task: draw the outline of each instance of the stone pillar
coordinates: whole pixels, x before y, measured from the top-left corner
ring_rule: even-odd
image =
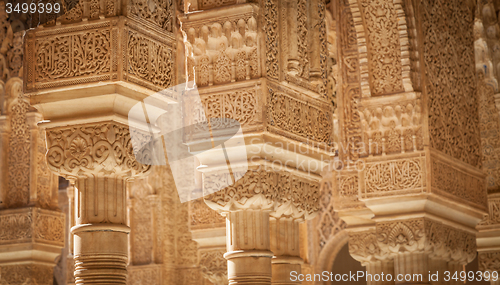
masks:
[[[340,199],[335,208],[350,230],[355,231],[362,225],[368,225],[374,230],[373,247],[379,249],[377,260],[392,261],[395,277],[401,277],[395,284],[435,284],[427,278],[429,271],[459,270],[474,259],[476,226],[486,211],[486,180],[481,168],[481,143],[478,89],[474,60],[474,5],[462,0],[406,2],[402,1],[340,1],[336,9],[340,79],[338,94],[340,135],[339,140],[339,163],[332,167],[335,196]],[[468,111],[459,116],[447,111],[450,106]],[[450,45],[450,39],[454,39],[454,48],[445,54],[436,52]],[[466,64],[458,64],[454,58],[466,54]],[[471,125],[466,131],[455,131],[458,126]],[[442,74],[442,68],[455,70],[454,74]],[[456,84],[466,84],[468,92],[458,88]],[[450,19],[459,15],[461,19],[459,23]],[[350,247],[351,255],[358,255],[354,248]],[[470,149],[467,155],[457,149]],[[446,35],[447,40],[437,40],[441,35]]]
[[[248,209],[239,211],[230,212],[226,214],[227,246],[227,251],[224,255],[228,262],[228,279],[230,284],[271,284],[271,278],[272,274],[271,267],[271,261],[273,254],[270,250],[270,244],[269,211]]]
[[[299,284],[302,282],[296,281],[292,282],[290,273],[294,270],[297,274],[301,274],[301,267],[304,262],[300,255],[300,242],[299,225],[302,220],[288,217],[271,217],[270,223],[271,229],[271,251],[273,252],[274,256],[272,260],[272,284]]]
[[[32,109],[22,91],[22,79],[14,77],[8,80],[5,85],[5,113],[0,118],[2,144],[0,149],[2,178],[0,185],[0,222],[2,229],[0,251],[0,283],[15,284],[35,283],[40,284],[50,284],[53,280],[53,269],[64,245],[64,216],[58,209],[57,177],[48,170],[44,154],[46,150],[44,133],[39,130],[37,123],[42,118],[41,114]]]
[[[74,236],[75,284],[81,284],[104,283],[109,282],[120,284],[126,284],[128,251],[128,234],[130,230],[127,225],[126,196],[126,180],[130,177],[147,172],[149,167],[138,163],[133,155],[127,152],[127,146],[131,144],[128,127],[112,122],[107,123],[78,125],[71,128],[63,127],[47,129],[47,140],[48,150],[47,155],[49,166],[54,172],[62,174],[75,182],[75,203],[76,209],[75,226],[70,229]]]
[[[134,125],[139,118],[129,116],[145,114],[128,114],[134,106],[155,93],[177,84],[175,69],[176,46],[175,3],[171,1],[150,2],[147,9],[133,1],[118,5],[113,1],[99,1],[91,5],[87,2],[77,3],[71,12],[28,32],[25,37],[24,88],[33,106],[43,114],[45,120],[42,127],[46,129],[48,147],[47,160],[52,171],[75,182],[75,226],[71,229],[74,236],[75,284],[110,283],[125,284],[127,275],[128,243],[129,228],[126,217],[126,184],[129,179],[142,176],[150,170],[149,164],[138,150],[152,135],[145,121]],[[52,52],[55,46],[61,47],[58,53]],[[139,136],[132,141],[134,135]]]
[[[198,12],[181,16],[182,28],[187,36],[188,65],[193,64],[196,71],[195,81],[200,99],[184,103],[190,114],[196,114],[195,119],[185,115],[185,126],[207,122],[206,129],[191,129],[185,133],[184,140],[196,154],[203,177],[203,192],[205,204],[226,217],[226,241],[229,284],[268,284],[285,281],[290,269],[301,268],[298,245],[299,235],[295,229],[289,240],[283,238],[284,223],[293,229],[298,227],[298,221],[310,218],[318,211],[319,175],[331,155],[332,121],[333,108],[324,91],[319,60],[327,46],[319,44],[311,45],[310,24],[316,21],[318,32],[323,26],[324,5],[308,5],[306,1],[294,2],[267,0],[259,3],[246,3],[238,5],[219,3],[217,9],[208,8]],[[318,56],[317,69],[315,81],[310,80],[309,51]],[[236,138],[243,138],[240,144],[226,143],[230,132]],[[207,148],[206,141],[211,141],[212,150]],[[326,37],[314,40],[323,44]],[[313,21],[309,19],[310,15],[319,16]],[[189,71],[185,76],[192,78]]]

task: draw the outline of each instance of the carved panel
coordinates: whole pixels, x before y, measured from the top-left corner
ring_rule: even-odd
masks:
[[[391,195],[411,193],[425,192],[424,183],[425,172],[424,161],[419,158],[411,158],[409,159],[405,159],[372,163],[367,163],[364,173],[364,197],[370,197],[376,195]]]
[[[47,142],[48,148],[47,157],[48,165],[53,171],[75,177],[92,173],[96,174],[100,171],[111,171],[110,165],[112,165],[116,175],[122,175],[127,174],[131,171],[138,173],[142,173],[149,170],[150,166],[143,165],[137,162],[130,137],[129,127],[113,123],[103,123],[101,124],[91,124],[76,126],[69,128],[61,128],[49,129],[47,132]]]
[[[174,5],[173,0],[128,0],[128,15],[132,15],[140,19],[144,19],[169,32],[173,32],[174,26]],[[106,2],[107,11],[112,11],[114,7],[112,6],[112,1],[108,1],[111,3]]]
[[[0,266],[0,284],[27,284],[48,285],[52,285],[54,277],[53,276],[53,270],[52,266],[38,265],[21,264],[19,265],[4,265]]]
[[[161,266],[155,265],[150,266],[128,266],[128,276],[127,285],[140,285],[145,284],[154,285],[158,285],[162,284]]]
[[[485,252],[481,252],[478,254],[478,258],[479,270],[484,271],[500,271],[500,251],[489,251]]]
[[[361,0],[362,13],[366,29],[370,77],[372,95],[379,95],[404,91],[402,84],[402,71],[401,52],[399,40],[398,21],[395,5],[393,1],[377,0]]]
[[[200,266],[202,276],[211,282],[211,283],[219,285],[228,284],[227,275],[227,260],[223,256],[225,249],[221,249],[217,250],[206,250],[200,251]]]
[[[238,1],[234,0],[197,0],[198,4],[198,8],[201,10],[209,9],[217,7],[235,4]]]
[[[339,46],[340,76],[342,81],[340,93],[340,102],[339,106],[341,111],[340,115],[341,143],[346,150],[344,153],[339,153],[341,159],[355,161],[359,158],[359,150],[362,139],[361,127],[361,123],[358,111],[358,104],[361,97],[360,75],[359,66],[359,59],[356,32],[349,2],[348,0],[342,0],[338,9],[339,13]]]
[[[209,227],[225,227],[225,218],[221,215],[207,206],[202,198],[200,198],[190,202],[190,229]]]
[[[2,229],[0,233],[0,244],[11,243],[33,242],[46,243],[62,246],[64,245],[64,215],[59,212],[55,212],[33,208],[25,208],[21,211],[13,211],[0,214],[0,225]]]
[[[267,130],[302,141],[305,139],[329,145],[332,141],[333,123],[332,117],[333,111],[330,105],[317,101],[301,99],[299,93],[281,87],[273,84],[268,84],[267,113]]]
[[[46,82],[61,79],[92,75],[99,75],[104,74],[110,71],[111,47],[111,33],[109,29],[104,29],[97,32],[82,32],[77,34],[51,37],[38,39],[35,43],[35,48],[37,56],[35,67],[36,77],[36,82]]]
[[[437,1],[423,1],[421,5],[422,19],[423,24],[422,29],[424,38],[423,47],[424,66],[426,71],[425,88],[428,95],[430,146],[464,162],[474,166],[480,166],[480,142],[477,91],[477,85],[474,64],[474,39],[473,35],[474,15],[471,7],[467,1],[461,0],[439,0]]]
[[[276,0],[265,0],[264,7],[265,5],[265,21],[266,43],[266,75],[270,78],[277,80],[279,75],[279,65],[278,61],[279,57],[278,50],[278,4]]]
[[[374,104],[365,104],[367,107],[360,108],[360,114],[363,133],[363,139],[364,147],[360,151],[361,154],[379,155],[385,154],[411,152],[419,150],[423,150],[422,117],[420,98],[415,100],[406,102],[402,101],[395,104],[378,105]]]
[[[247,130],[252,127],[255,127],[262,122],[260,107],[260,100],[256,89],[253,88],[249,89],[238,89],[231,92],[225,93],[201,95],[201,102],[196,104],[191,104],[191,102],[186,102],[186,107],[190,113],[195,115],[192,122],[186,122],[186,125],[194,124],[206,121],[206,118],[210,118],[211,127],[214,134],[231,128],[238,127],[233,120],[236,120],[243,129]],[[197,125],[198,129],[192,130],[195,133],[201,131],[205,133],[209,130],[206,125]],[[203,110],[189,110],[194,106],[203,106]],[[225,120],[227,119],[234,119],[232,120]]]
[[[165,44],[154,40],[134,31],[130,30],[128,33],[127,50],[128,64],[128,80],[137,84],[145,86],[157,91],[168,88],[173,84],[174,76],[173,65],[175,61],[173,55],[172,49]]]
[[[464,201],[485,207],[487,202],[487,194],[485,190],[485,181],[481,178],[454,167],[448,164],[435,159],[433,159],[431,165],[431,174],[432,192],[436,192],[436,193],[452,195],[463,200]]]
[[[29,31],[25,47],[28,55],[25,64],[25,71],[24,78],[27,92],[31,92],[41,89],[97,82],[106,82],[122,80],[137,84],[155,91],[159,91],[171,86],[175,79],[173,68],[175,53],[171,44],[173,40],[171,35],[145,29],[129,19],[119,18],[121,19],[108,21],[102,20],[79,25],[64,25],[51,28]],[[118,70],[121,65],[123,72]]]
[[[0,232],[0,242],[5,243],[20,242],[30,240],[33,236],[33,213],[30,211],[22,213],[16,213],[4,215],[0,215],[0,225],[2,229]]]

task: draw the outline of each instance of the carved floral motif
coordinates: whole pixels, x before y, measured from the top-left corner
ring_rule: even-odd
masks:
[[[223,256],[226,250],[215,250],[211,251],[200,251],[200,266],[202,275],[212,283],[216,285],[221,285],[228,284],[227,275],[227,260]]]
[[[222,211],[226,211],[232,209],[250,207],[260,207],[274,210],[279,215],[282,213],[298,218],[312,215],[318,211],[319,207],[319,185],[315,182],[297,177],[288,172],[284,171],[249,170],[245,173],[241,173],[233,174],[237,177],[242,177],[234,185],[228,186],[231,179],[228,174],[206,174],[204,177],[204,186],[205,200],[210,207]]]
[[[169,32],[173,32],[173,25],[174,21],[173,10],[173,0],[129,0],[128,5],[129,13],[137,17],[148,21]],[[107,11],[111,10],[109,6]]]
[[[474,14],[468,2],[461,0],[422,1],[422,29],[424,38],[423,47],[423,54],[426,73],[425,88],[428,95],[430,146],[474,166],[480,166],[480,143],[477,86],[474,64],[474,39],[473,34]]]
[[[398,21],[395,5],[393,1],[377,0],[361,0],[362,13],[366,23],[367,46],[369,53],[369,59],[370,79],[372,95],[379,95],[403,91],[402,80],[402,76],[401,51],[399,42]]]
[[[49,129],[47,132],[47,143],[48,147],[47,158],[48,164],[52,171],[58,172],[73,177],[85,176],[89,173],[102,173],[114,171],[118,175],[125,175],[131,172],[137,174],[147,172],[151,167],[138,163],[135,157],[128,127],[113,123],[103,123],[101,124],[92,124],[76,126],[69,128],[61,128]],[[146,152],[138,155],[148,155]],[[148,152],[147,147],[143,151]]]

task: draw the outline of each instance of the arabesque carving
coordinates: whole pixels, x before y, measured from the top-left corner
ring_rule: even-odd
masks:
[[[430,146],[451,156],[474,166],[479,166],[481,161],[480,156],[480,143],[477,86],[474,64],[474,14],[471,7],[466,1],[460,0],[447,1],[441,0],[437,1],[424,1],[422,5],[423,55],[426,75],[425,84],[425,89],[428,95]],[[448,35],[446,40],[438,40],[444,34]],[[460,61],[454,60],[460,57]],[[446,75],[441,73],[445,70]],[[451,22],[456,23],[450,26]]]

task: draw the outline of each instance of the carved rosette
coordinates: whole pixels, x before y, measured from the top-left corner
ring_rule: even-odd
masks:
[[[313,217],[319,209],[319,183],[315,181],[300,177],[286,171],[277,171],[273,170],[257,169],[233,175],[236,177],[241,177],[235,184],[224,188],[220,191],[221,185],[228,185],[227,182],[231,179],[229,174],[219,174],[213,173],[204,175],[204,185],[205,201],[211,208],[220,212],[224,212],[235,211],[245,209],[266,210],[272,212],[271,215],[276,217],[285,216],[308,219]]]

